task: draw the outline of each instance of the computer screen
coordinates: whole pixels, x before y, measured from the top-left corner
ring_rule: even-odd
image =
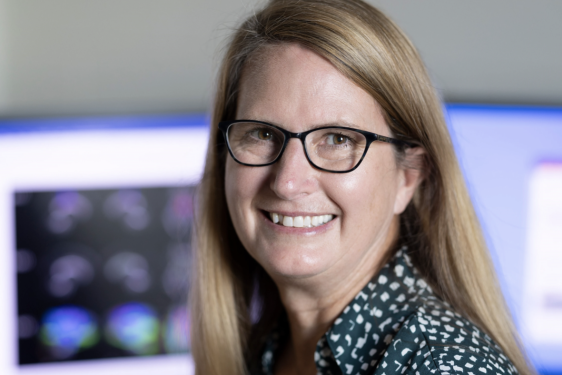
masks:
[[[103,372],[107,374],[188,374],[194,371],[190,355],[188,296],[191,253],[191,229],[193,218],[194,190],[201,177],[208,135],[207,119],[202,115],[105,118],[43,119],[4,121],[0,126],[0,251],[2,309],[0,313],[1,344],[4,349],[0,355],[0,374],[86,374]]]
[[[0,346],[0,374],[91,374],[103,371],[107,374],[188,374],[194,371],[190,355],[188,298],[194,191],[202,175],[209,123],[205,115],[102,117],[0,120],[0,296],[3,308],[0,312]],[[549,108],[447,104],[446,115],[454,144],[506,298],[533,363],[541,373],[562,373],[562,275],[559,270],[562,266],[562,109]]]

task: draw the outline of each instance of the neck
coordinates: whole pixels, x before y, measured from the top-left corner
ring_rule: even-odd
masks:
[[[318,340],[323,336],[343,310],[369,281],[373,278],[383,265],[385,259],[398,234],[398,216],[391,223],[386,238],[380,243],[373,246],[358,263],[339,273],[347,276],[343,278],[327,275],[304,281],[284,283],[276,281],[280,293],[281,299],[286,311],[290,328],[290,338],[280,358],[280,367],[286,368],[289,363],[291,368],[279,373],[290,373],[302,375],[316,374],[316,369],[314,361],[314,354]]]

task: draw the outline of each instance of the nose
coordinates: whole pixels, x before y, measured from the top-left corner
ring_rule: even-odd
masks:
[[[294,200],[307,195],[313,192],[317,185],[315,174],[319,172],[310,164],[306,157],[305,151],[302,142],[298,139],[290,139],[280,159],[274,166],[270,187],[279,198],[286,200]]]

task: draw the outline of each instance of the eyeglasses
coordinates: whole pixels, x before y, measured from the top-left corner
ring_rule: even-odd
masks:
[[[223,134],[227,144],[229,152],[235,161],[243,165],[256,167],[271,165],[280,159],[290,139],[297,138],[301,140],[308,160],[314,167],[320,170],[335,173],[346,173],[355,170],[363,160],[371,143],[375,141],[385,142],[404,147],[413,147],[410,143],[370,132],[346,127],[334,126],[316,128],[300,133],[293,133],[274,125],[265,122],[250,120],[220,121],[219,128]]]

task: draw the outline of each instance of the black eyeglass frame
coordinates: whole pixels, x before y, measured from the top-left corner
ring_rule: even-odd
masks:
[[[372,132],[348,127],[336,126],[327,126],[311,129],[307,131],[298,133],[294,133],[275,125],[266,122],[254,120],[232,120],[230,121],[223,121],[219,122],[218,126],[222,133],[228,148],[229,153],[236,162],[242,165],[254,167],[268,166],[274,164],[281,158],[290,139],[295,138],[301,140],[306,157],[310,164],[317,169],[332,173],[348,173],[357,169],[363,160],[368,150],[371,143],[375,141],[385,142],[399,146],[412,147],[416,146],[409,142],[377,134]],[[305,141],[307,135],[315,131],[323,129],[341,129],[358,132],[364,136],[367,142],[363,154],[358,162],[352,169],[344,171],[335,171],[319,167],[312,161],[308,153]],[[243,163],[235,157],[231,149],[227,136],[230,126],[237,123],[255,123],[270,126],[280,131],[285,137],[282,147],[277,157],[271,162],[263,164],[253,164]]]

